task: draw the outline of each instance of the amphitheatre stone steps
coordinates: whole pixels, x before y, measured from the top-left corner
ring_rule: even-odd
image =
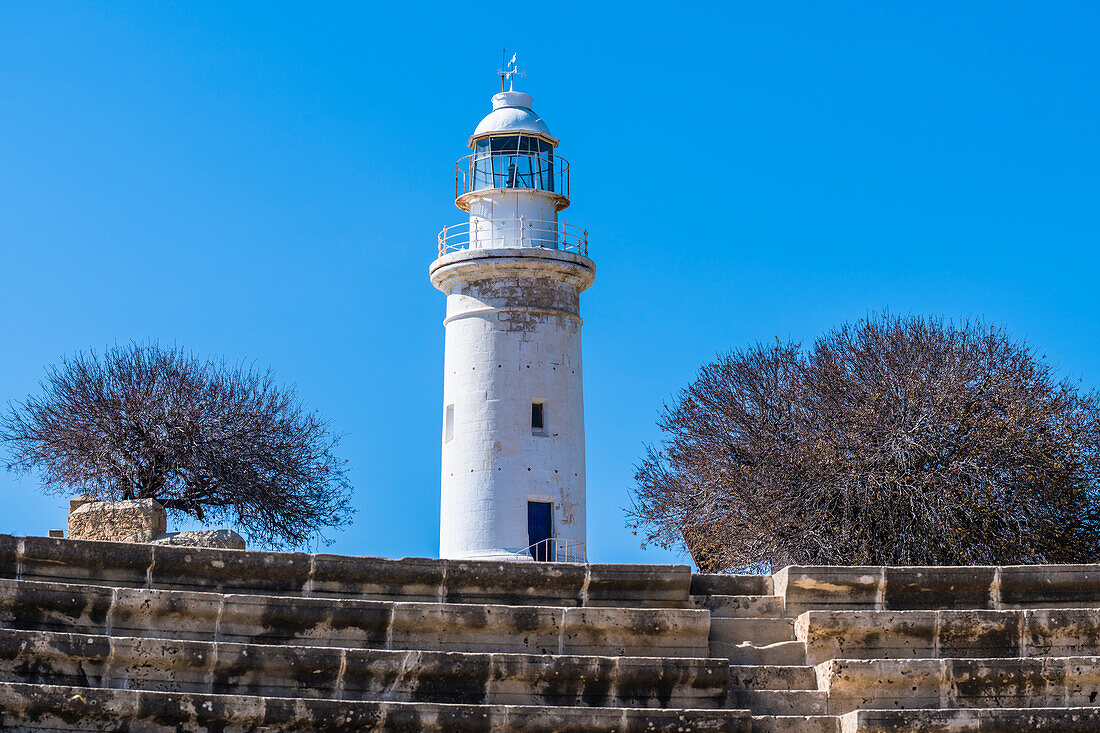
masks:
[[[805,644],[808,663],[816,665],[831,659],[928,658],[960,657],[964,658],[1055,657],[1100,655],[1100,608],[1070,608],[1048,609],[1033,608],[1008,610],[813,611],[804,612],[794,625],[797,638]]]
[[[0,536],[0,727],[24,730],[162,730],[733,731],[789,733],[1052,731],[1100,730],[1100,566],[968,568],[785,568],[772,576],[690,575],[686,567],[392,560],[316,554],[254,552]]]
[[[122,729],[155,733],[177,733],[182,730],[228,733],[299,731],[375,731],[481,733],[488,731],[524,731],[528,733],[637,733],[659,731],[710,731],[730,733],[752,732],[752,719],[747,711],[491,705],[353,701],[244,695],[225,695],[71,686],[55,686],[18,683],[0,683],[0,727],[28,731],[81,731]]]
[[[414,650],[683,657],[707,657],[709,620],[706,612],[690,609],[602,608],[376,601],[157,590],[0,579],[0,622],[11,628],[141,637],[313,646],[343,646],[398,650]]]
[[[828,713],[843,714],[861,708],[907,709],[926,708],[1039,707],[1084,707],[1097,704],[1100,696],[1100,657],[1063,657],[1057,658],[833,660],[817,666],[820,688],[828,696]]]
[[[725,660],[401,651],[325,647],[271,646],[0,629],[0,681],[141,689],[153,691],[436,703],[621,707],[723,708],[730,678]]]

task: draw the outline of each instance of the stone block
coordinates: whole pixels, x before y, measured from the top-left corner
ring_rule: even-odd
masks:
[[[818,681],[814,667],[802,665],[729,665],[730,689],[814,690],[818,688]]]
[[[785,597],[785,613],[794,616],[811,609],[884,609],[885,567],[815,567],[787,566],[773,575],[774,594]]]
[[[1002,608],[1014,608],[1039,607],[1044,608],[1100,606],[1100,565],[1046,565],[1042,566],[1007,566],[999,568],[998,581],[998,599]]]
[[[784,616],[783,601],[781,596],[765,595],[692,595],[692,607],[709,610],[713,618],[778,618]]]
[[[997,567],[886,567],[883,600],[883,608],[891,610],[936,609],[979,609],[994,608],[991,601]]]
[[[737,644],[747,641],[759,646],[795,640],[793,628],[794,619],[778,618],[712,618],[709,638],[711,642],[719,642],[729,644]]]
[[[585,605],[598,606],[627,606],[682,608],[688,606],[692,574],[689,566],[665,566],[618,564],[594,564],[587,566],[587,584],[583,589]]]
[[[696,574],[691,576],[690,594],[698,595],[771,595],[773,591],[772,576],[766,575],[708,574]]]
[[[556,604],[575,606],[583,602],[581,594],[588,569],[586,565],[559,563],[552,564],[508,562],[449,560],[445,562],[446,581],[444,601],[453,603],[490,602],[513,604],[536,604],[553,599]]]
[[[153,499],[119,501],[93,501],[80,504],[70,512],[68,520],[68,534],[71,539],[145,543],[166,532],[167,520],[164,507]]]
[[[216,529],[212,530],[200,530],[184,531],[160,535],[151,541],[152,544],[159,545],[244,550],[246,546],[245,540],[235,531],[228,529]]]
[[[444,581],[447,561],[425,558],[406,558],[397,560],[372,557],[355,557],[326,554],[312,555],[312,571],[307,575],[304,589],[309,595],[388,600],[427,601],[442,601],[445,597]]]

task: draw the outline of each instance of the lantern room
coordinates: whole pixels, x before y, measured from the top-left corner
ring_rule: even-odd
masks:
[[[481,248],[542,247],[552,249],[567,249],[584,253],[586,236],[583,231],[559,221],[558,213],[569,206],[569,166],[567,161],[556,154],[557,139],[550,134],[549,127],[533,109],[531,95],[509,89],[492,96],[492,110],[476,127],[468,142],[471,154],[459,160],[456,166],[456,206],[469,214],[468,222],[445,229],[440,236],[440,254],[456,249]]]

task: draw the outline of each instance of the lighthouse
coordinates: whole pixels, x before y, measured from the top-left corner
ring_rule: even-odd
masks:
[[[502,91],[492,97],[492,111],[479,122],[467,144],[473,152],[457,162],[455,205],[468,215],[464,222],[443,228],[438,241],[438,257],[430,266],[431,283],[446,295],[442,444],[440,557],[461,559],[586,562],[585,452],[579,295],[594,282],[595,265],[588,255],[587,231],[564,222],[562,212],[570,205],[569,163],[556,153],[558,142],[543,119],[533,111],[531,95],[514,90],[515,56],[501,73]]]

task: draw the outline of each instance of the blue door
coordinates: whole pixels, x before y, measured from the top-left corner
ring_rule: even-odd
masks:
[[[528,528],[530,551],[532,558],[537,561],[554,561],[552,537],[552,504],[547,502],[540,502],[528,501]]]

